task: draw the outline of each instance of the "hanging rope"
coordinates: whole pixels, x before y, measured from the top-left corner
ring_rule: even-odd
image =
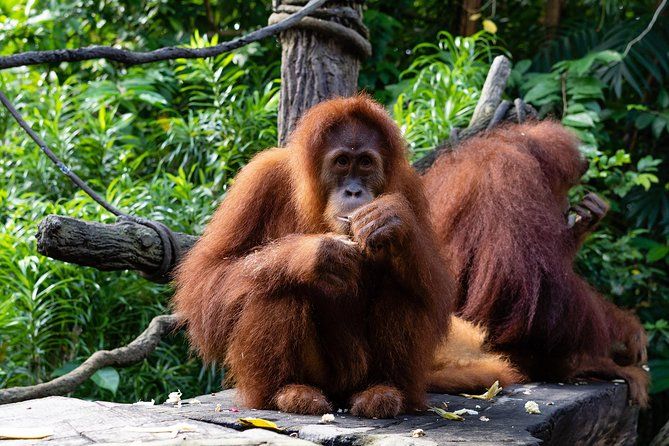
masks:
[[[90,186],[68,167],[47,145],[28,124],[2,91],[0,91],[0,101],[18,123],[38,146],[45,155],[58,167],[60,171],[68,177],[70,181],[105,209],[120,219],[129,221],[146,226],[152,229],[159,235],[163,249],[163,256],[160,264],[155,271],[145,274],[154,281],[169,281],[168,274],[176,263],[180,255],[180,247],[173,232],[163,223],[127,214],[111,204],[94,191]]]
[[[362,21],[361,6],[353,7],[345,6],[323,7],[315,10],[294,25],[291,29],[304,29],[317,32],[331,37],[335,41],[346,46],[355,52],[361,60],[370,57],[372,53],[372,48],[369,40],[369,31]],[[268,21],[269,25],[274,25],[283,22],[299,11],[303,6],[306,0],[284,0],[280,2],[275,2],[273,6],[273,12]]]

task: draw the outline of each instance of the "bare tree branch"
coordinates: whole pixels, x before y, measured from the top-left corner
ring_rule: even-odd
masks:
[[[66,374],[51,381],[31,386],[0,389],[0,404],[5,404],[50,396],[63,395],[73,391],[100,369],[108,366],[119,367],[125,367],[137,363],[150,355],[160,343],[162,337],[175,330],[179,325],[179,319],[174,315],[162,315],[154,318],[147,329],[128,345],[111,350],[101,350],[96,352],[77,368]]]
[[[75,49],[65,49],[45,51],[31,51],[8,56],[0,57],[0,70],[14,67],[34,65],[46,63],[74,62],[95,59],[107,59],[127,65],[134,65],[181,58],[187,59],[212,57],[241,47],[253,42],[275,35],[292,27],[301,21],[305,17],[323,5],[328,0],[311,0],[297,12],[288,16],[283,21],[267,26],[235,39],[211,47],[201,48],[168,47],[146,52],[138,52],[106,46],[97,46]]]
[[[150,280],[154,277],[150,275],[161,264],[164,254],[164,249],[159,235],[152,229],[132,221],[123,221],[113,224],[106,224],[81,220],[69,217],[54,215],[49,215],[39,224],[37,236],[37,248],[38,252],[54,259],[85,266],[91,266],[104,271],[127,270],[135,270],[145,273]],[[181,256],[192,247],[198,237],[180,233],[174,233]],[[178,263],[178,257],[174,263]]]
[[[634,45],[639,42],[650,32],[661,12],[667,4],[667,0],[662,0],[656,9],[653,15],[651,20],[647,26],[638,36],[633,39],[627,44],[622,56],[623,60],[629,53],[629,52]]]
[[[481,94],[467,129],[473,132],[477,132],[486,128],[488,122],[492,117],[495,111],[502,101],[502,96],[506,87],[506,84],[511,72],[511,63],[506,56],[501,55],[494,58],[482,89]]]

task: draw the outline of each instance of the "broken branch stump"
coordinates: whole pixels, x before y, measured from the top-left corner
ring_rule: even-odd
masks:
[[[49,215],[40,223],[37,234],[38,252],[51,258],[84,266],[91,266],[103,271],[136,270],[149,274],[156,270],[162,261],[163,249],[160,237],[155,231],[145,226],[129,221],[122,221],[112,224],[105,224],[56,215]],[[181,233],[175,233],[182,255],[194,245],[197,237]]]

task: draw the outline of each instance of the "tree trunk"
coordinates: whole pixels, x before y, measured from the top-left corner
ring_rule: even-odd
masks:
[[[279,145],[283,146],[300,116],[310,107],[324,100],[337,96],[351,96],[357,91],[358,78],[361,56],[341,39],[313,29],[301,28],[299,26],[282,33],[279,38],[282,46],[281,85],[278,123]],[[329,9],[341,8],[352,9],[362,18],[362,1],[335,1],[326,3]],[[349,26],[348,19],[340,17],[331,17],[325,20]],[[284,1],[275,6],[275,12],[282,5],[297,5],[295,0]]]
[[[477,25],[478,21],[474,21],[469,19],[472,14],[479,12],[481,5],[481,0],[463,0],[462,5],[462,9],[460,19],[460,34],[464,36],[469,36],[474,34],[477,30]]]
[[[554,38],[556,29],[557,29],[560,23],[560,19],[562,2],[561,0],[548,0],[546,4],[545,10],[544,23],[546,30],[546,37],[549,41]]]

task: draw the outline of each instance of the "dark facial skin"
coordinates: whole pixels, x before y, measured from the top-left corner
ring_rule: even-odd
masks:
[[[385,183],[383,160],[380,152],[383,144],[383,139],[379,132],[373,128],[360,121],[352,120],[343,123],[333,128],[325,138],[325,150],[322,163],[321,178],[322,184],[327,186],[328,193],[326,215],[333,230],[340,233],[348,233],[349,226],[348,217],[353,211],[370,202],[383,190]]]

